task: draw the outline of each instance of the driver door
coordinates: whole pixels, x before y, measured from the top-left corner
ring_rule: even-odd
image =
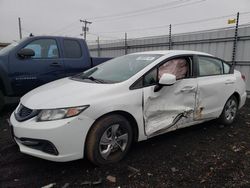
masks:
[[[16,95],[20,96],[33,89],[39,86],[54,80],[65,77],[65,71],[62,59],[60,55],[60,51],[57,40],[50,38],[31,39],[25,44],[16,51],[13,51],[10,57],[10,67],[12,87]],[[34,56],[27,58],[20,58],[17,54],[19,50],[24,48],[32,49],[35,53]]]
[[[192,57],[179,57],[174,59],[169,60],[158,67],[147,73],[143,78],[144,85],[143,92],[143,112],[145,124],[145,131],[148,136],[152,136],[171,131],[179,128],[184,127],[193,122],[194,118],[195,106],[195,99],[197,88],[197,79],[192,77]],[[162,86],[159,91],[155,91],[155,87],[159,87],[157,84],[159,80],[163,73],[168,73],[176,75],[177,80],[175,84],[168,86]]]

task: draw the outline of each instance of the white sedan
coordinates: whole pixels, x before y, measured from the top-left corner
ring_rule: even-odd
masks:
[[[22,97],[20,103],[11,116],[10,123],[14,138],[19,147],[21,152],[41,158],[53,161],[69,161],[86,157],[92,162],[99,165],[116,162],[122,159],[128,151],[133,141],[141,141],[167,132],[186,127],[217,118],[224,124],[230,124],[234,121],[238,109],[244,105],[246,98],[246,92],[244,76],[224,61],[209,54],[200,52],[172,50],[173,51],[156,51],[131,54],[116,58],[73,77],[66,78],[49,83],[34,90]]]

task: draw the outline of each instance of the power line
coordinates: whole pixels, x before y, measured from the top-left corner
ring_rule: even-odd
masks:
[[[174,9],[183,7],[192,5],[200,3],[205,1],[207,0],[194,0],[194,2],[189,2],[188,4],[188,0],[186,4],[182,4],[177,6],[167,7],[169,8],[160,7],[156,9],[145,11],[141,11],[143,12],[138,11],[134,13],[129,15],[117,16],[119,18],[115,18],[115,16],[110,18],[104,19],[106,18],[102,19],[100,18],[99,20],[95,20],[95,22],[104,22],[108,21],[119,20],[133,17],[138,16],[144,15],[146,14],[150,14],[162,11],[171,10],[169,9],[173,10]]]
[[[235,16],[235,14],[230,14],[228,15],[227,15],[216,17],[209,18],[203,19],[192,21],[184,22],[173,24],[171,25],[174,26],[179,26],[188,24],[192,24],[204,22],[215,20],[227,18],[231,16]],[[154,29],[167,28],[169,27],[169,24],[165,24],[163,25],[151,27],[140,28],[136,29],[124,30],[110,31],[106,31],[100,33],[122,33],[126,32],[141,31],[150,30]],[[241,15],[250,14],[250,12],[244,12],[242,13],[241,14]]]
[[[60,33],[64,30],[67,30],[68,29],[77,23],[79,22],[77,21],[73,21],[75,22],[70,22],[72,23],[65,25],[67,26],[64,26],[61,28],[55,31],[50,33],[51,35],[56,33]]]
[[[112,14],[101,16],[89,18],[90,19],[95,20],[113,17],[127,16],[126,15],[137,13],[140,12],[145,12],[145,11],[157,9],[167,7],[171,5],[176,5],[174,4],[182,3],[186,1],[192,1],[190,0],[176,0],[174,1],[158,5],[145,8],[141,9],[139,9],[132,11],[128,11],[120,13],[114,14]]]
[[[185,22],[174,24],[172,25],[174,26],[178,26],[190,24],[197,23],[205,22],[215,20],[226,18],[230,17],[231,16],[235,16],[235,14],[232,14],[228,15],[222,16],[210,18],[197,20],[193,21]]]
[[[130,11],[117,14],[113,14],[90,18],[87,19],[90,19],[96,21],[94,22],[99,22],[116,20],[142,15],[146,14],[153,13],[166,10],[178,8],[195,4],[200,3],[207,0],[177,0],[172,2],[154,6],[145,8],[143,9],[138,9],[134,11]],[[52,34],[64,32],[63,30],[68,30],[72,25],[76,24],[75,20],[74,22],[67,25],[58,30],[51,33],[49,34]],[[172,5],[176,5],[179,4],[181,5],[175,6]],[[182,3],[186,3],[187,4],[184,4]],[[168,7],[167,9],[165,8]],[[117,17],[119,18],[114,18]],[[192,2],[193,1],[195,2]],[[170,7],[171,6],[173,7]]]
[[[117,41],[117,39],[122,40],[122,39],[117,37],[113,37],[109,36],[96,33],[88,32],[88,34],[93,35],[99,37],[112,39],[116,39]]]

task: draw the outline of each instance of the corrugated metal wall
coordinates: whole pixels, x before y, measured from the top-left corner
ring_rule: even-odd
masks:
[[[172,35],[172,49],[185,50],[192,50],[206,52],[214,55],[228,61],[232,61],[232,54],[234,38],[234,28],[222,28],[222,29],[199,32],[182,34]],[[124,40],[109,42],[101,43],[98,48],[98,44],[89,45],[91,55],[97,57],[99,52],[99,57],[115,57],[120,56],[125,54],[125,48],[127,48],[127,53],[132,53],[141,51],[162,50],[169,50],[169,35],[159,36],[148,38],[140,38],[127,40],[127,47],[125,47],[125,41]],[[237,45],[236,58],[237,64],[236,69],[240,70],[246,77],[247,81],[247,89],[250,93],[250,26],[241,26],[238,31],[238,40]]]

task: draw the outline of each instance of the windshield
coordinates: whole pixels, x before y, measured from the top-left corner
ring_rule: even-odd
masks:
[[[83,73],[76,76],[73,78],[87,79],[101,83],[116,83],[124,81],[128,79],[144,68],[151,63],[163,55],[157,54],[133,54],[131,55],[127,55],[110,60],[102,64],[84,72]]]

